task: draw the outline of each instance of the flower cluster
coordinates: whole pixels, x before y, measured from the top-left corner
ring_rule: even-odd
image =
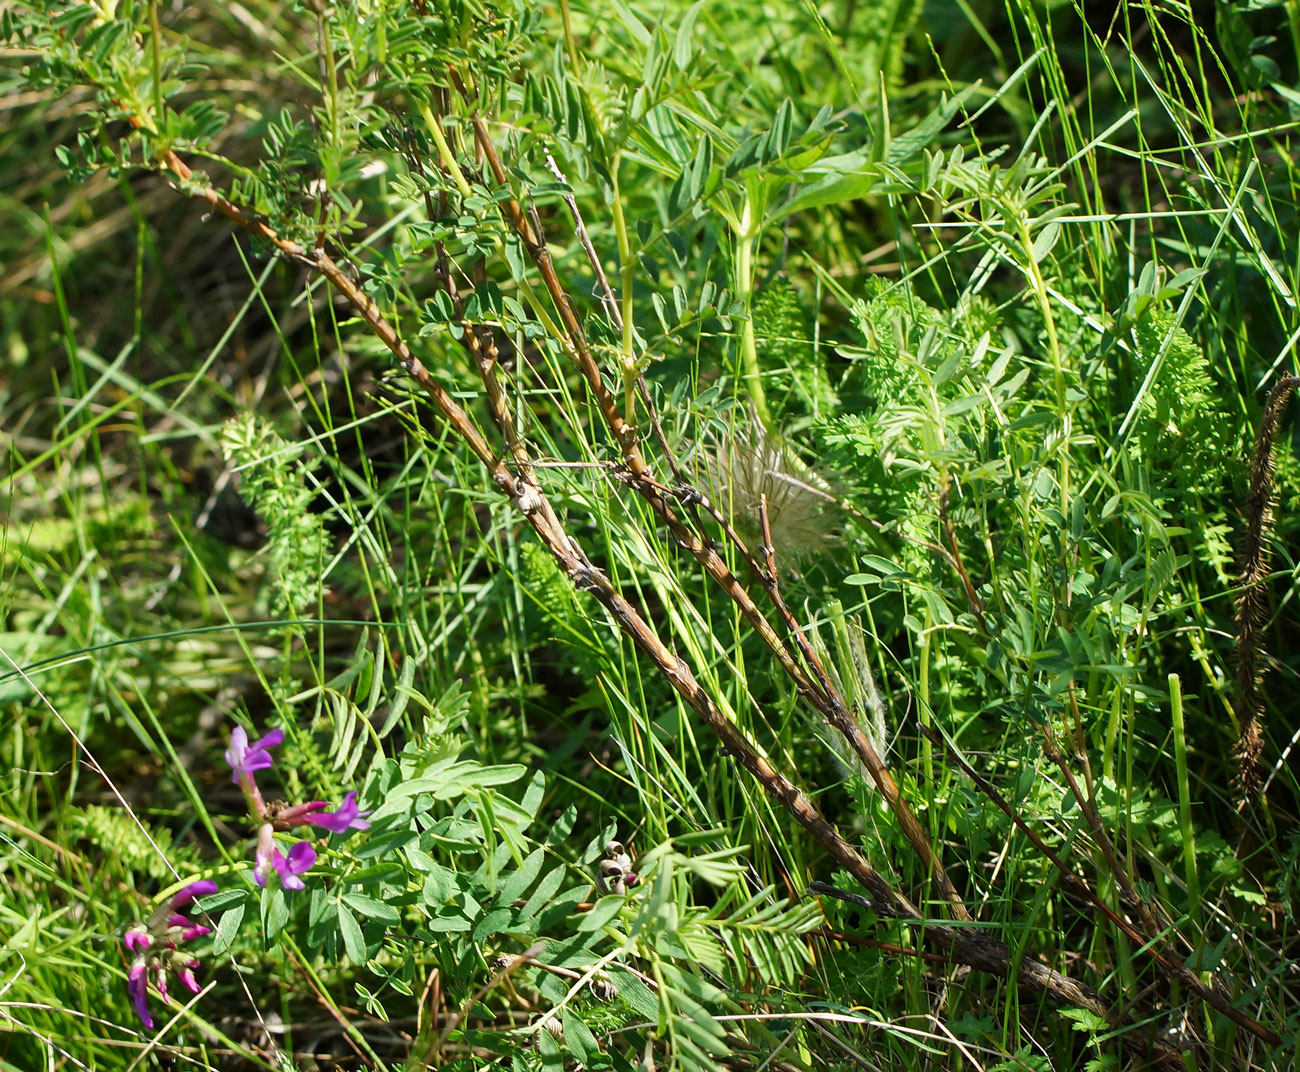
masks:
[[[254,878],[261,887],[273,871],[283,889],[305,889],[302,876],[314,866],[318,854],[309,840],[298,841],[283,853],[276,843],[275,832],[311,825],[334,834],[369,828],[368,811],[359,810],[356,791],[348,792],[337,809],[321,799],[293,806],[282,802],[265,803],[257,784],[254,773],[274,766],[270,751],[284,741],[284,732],[276,729],[250,743],[247,731],[238,726],[232,731],[225,758],[232,771],[232,781],[240,786],[258,827]],[[216,892],[218,883],[207,879],[192,882],[158,907],[145,923],[135,925],[125,932],[122,942],[131,960],[128,976],[128,992],[142,1022],[151,1031],[155,1025],[147,1004],[150,985],[167,1001],[169,978],[174,976],[194,994],[201,990],[195,973],[200,963],[187,944],[212,932],[180,911],[197,898]]]
[[[283,742],[283,730],[273,730],[251,743],[245,730],[237,726],[232,732],[225,758],[232,771],[232,781],[241,787],[251,813],[259,824],[254,879],[262,887],[273,870],[282,889],[302,889],[306,887],[301,876],[314,865],[317,854],[312,844],[304,839],[296,843],[285,853],[276,845],[275,832],[302,826],[314,826],[333,833],[368,829],[370,825],[357,803],[355,791],[350,791],[336,810],[331,811],[329,802],[317,800],[294,806],[278,802],[268,805],[262,798],[254,776],[256,771],[268,769],[274,764],[269,750]]]
[[[181,948],[183,944],[210,933],[210,928],[196,923],[179,911],[196,898],[217,892],[217,882],[201,879],[186,886],[156,910],[146,923],[138,924],[127,931],[123,938],[123,944],[133,959],[128,974],[128,990],[141,1020],[150,1031],[155,1025],[148,1008],[147,996],[151,973],[153,985],[166,1002],[168,995],[168,976],[173,973],[193,994],[201,990],[194,972],[200,963],[197,958]]]

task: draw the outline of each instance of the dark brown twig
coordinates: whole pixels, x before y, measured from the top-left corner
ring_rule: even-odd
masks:
[[[1259,758],[1263,749],[1261,683],[1264,670],[1262,633],[1267,615],[1265,580],[1270,560],[1267,538],[1273,517],[1272,479],[1275,466],[1274,442],[1281,413],[1300,384],[1298,377],[1289,374],[1282,377],[1270,391],[1261,420],[1251,468],[1249,493],[1246,505],[1247,525],[1242,547],[1236,615],[1237,687],[1234,703],[1239,735],[1234,751],[1237,810],[1242,815],[1257,801],[1260,783]]]
[[[1091,901],[1104,912],[1110,912],[1109,907],[1098,901],[1087,883],[1073,872],[1059,856],[1033,829],[1028,826],[1009,802],[957,752],[944,736],[932,727],[922,724],[917,727],[920,733],[934,745],[942,748],[953,762],[973,781],[977,788],[989,798],[1057,869],[1072,892]]]
[[[1132,906],[1151,938],[1163,932],[1168,924],[1159,920],[1150,905],[1140,896],[1119,859],[1118,854],[1092,798],[1082,790],[1066,758],[1054,741],[1047,727],[1042,727],[1044,756],[1053,762],[1060,769],[1070,791],[1087,822],[1108,869],[1115,880],[1122,898]]]
[[[800,694],[850,743],[897,818],[899,826],[950,904],[960,904],[960,899],[926,833],[899,790],[885,763],[842,698],[809,676],[760,609],[711,544],[681,521],[661,491],[639,446],[636,430],[628,425],[595,360],[566,291],[558,278],[546,242],[533,221],[515,197],[500,198],[500,208],[534,263],[557,310],[574,357],[628,466],[631,483],[665,524],[676,543],[689,552],[728,595],[795,684]],[[505,187],[508,177],[481,115],[474,111],[469,117],[479,148],[496,182]],[[472,107],[472,98],[456,70],[449,70],[454,85]]]
[[[1084,899],[1099,911],[1163,969],[1216,1010],[1261,1039],[1276,1046],[1281,1040],[1277,1035],[1234,1007],[1226,995],[1202,982],[1168,946],[1162,935],[1171,927],[1145,932],[1121,916],[1102,900],[1087,881],[1071,870],[1062,858],[1034,831],[1024,821],[1009,802],[959,754],[945,738],[931,727],[921,726],[920,731],[931,743],[941,747],[974,783],[1015,825],[1059,872],[1070,893]],[[1135,900],[1135,909],[1147,908],[1141,900]],[[1149,909],[1142,917],[1145,924],[1150,917]]]
[[[883,535],[892,536],[925,549],[939,557],[957,572],[962,583],[970,608],[980,622],[983,632],[988,633],[984,604],[975,591],[960,559],[947,547],[929,540],[899,531],[861,511],[848,502],[836,499],[837,507],[860,521],[870,525]],[[951,525],[941,510],[941,519]],[[955,531],[948,537],[955,542]],[[946,511],[946,502],[941,504]]]
[[[827,695],[834,695],[835,691],[825,668],[803,629],[789,610],[781,594],[766,498],[766,494],[760,496],[760,515],[764,544],[762,550],[765,557],[764,583],[777,610],[785,620],[804,658]],[[954,918],[969,923],[971,917],[961,897],[942,868],[934,866],[937,862],[927,857],[925,852],[921,852],[922,859],[933,874],[940,891],[948,902]],[[855,746],[859,737],[867,744],[866,749],[858,748],[858,756],[869,763],[868,753],[884,766],[877,752],[870,744],[857,719],[853,717],[853,733],[844,734]],[[909,837],[915,846],[919,842],[928,851],[930,847],[929,839],[920,831],[918,837]],[[904,815],[899,814],[900,825],[905,825]],[[908,819],[915,822],[909,811]]]
[[[940,519],[947,540],[951,563],[957,572],[962,583],[968,604],[979,625],[981,632],[988,636],[990,631],[985,616],[985,607],[974,586],[966,569],[948,507],[949,491],[951,479],[946,472],[941,475],[938,503]]]

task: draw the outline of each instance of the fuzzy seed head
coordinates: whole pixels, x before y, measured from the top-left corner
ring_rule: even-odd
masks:
[[[773,546],[778,558],[799,560],[811,557],[824,550],[834,538],[834,509],[836,501],[828,482],[803,462],[778,434],[766,430],[756,418],[730,442],[719,443],[706,457],[711,499],[747,541],[755,545],[762,541],[762,505],[765,499]]]

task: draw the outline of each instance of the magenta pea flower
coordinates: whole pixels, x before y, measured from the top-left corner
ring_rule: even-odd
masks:
[[[226,762],[232,769],[232,781],[237,784],[245,777],[252,777],[254,771],[270,768],[274,763],[268,749],[283,743],[284,731],[276,728],[249,745],[247,731],[241,726],[236,726],[231,735],[230,744],[225,753]]]
[[[251,812],[260,819],[267,809],[255,781],[254,772],[268,769],[274,764],[269,749],[278,746],[284,739],[284,731],[279,729],[272,730],[250,745],[247,732],[242,726],[237,726],[231,732],[230,743],[225,753],[225,758],[232,771],[232,781],[241,787]]]
[[[154,1022],[149,1012],[147,1000],[151,969],[154,974],[153,984],[165,1002],[168,995],[168,972],[175,974],[191,992],[198,993],[200,989],[194,970],[201,964],[198,959],[180,948],[182,944],[211,933],[210,928],[197,923],[177,910],[186,906],[196,898],[216,892],[218,884],[211,880],[199,880],[184,887],[154,911],[147,922],[133,926],[123,935],[123,944],[128,952],[134,954],[128,973],[127,989],[138,1015],[147,1029],[153,1030]]]
[[[356,799],[357,795],[355,790],[347,793],[339,807],[334,811],[325,811],[329,806],[328,802],[319,800],[273,810],[272,822],[277,829],[285,829],[301,825],[313,825],[335,833],[343,833],[349,829],[362,830],[369,829],[371,824],[365,818],[371,811],[360,812]]]
[[[304,890],[305,884],[299,876],[309,870],[315,863],[317,856],[315,848],[308,841],[300,841],[291,847],[287,855],[283,853],[277,848],[272,848],[269,862],[276,872],[282,889]],[[259,886],[264,886],[269,869],[263,867],[261,850],[259,845],[259,862],[253,873]]]
[[[277,851],[274,838],[274,827],[269,823],[262,823],[259,828],[255,860],[254,877],[259,886],[264,886],[266,878],[273,866],[274,855]]]
[[[201,897],[217,892],[218,886],[214,880],[197,880],[184,887],[173,896],[170,902],[170,907],[174,910],[185,906],[195,899]]]
[[[138,1016],[148,1030],[153,1030],[155,1024],[148,1009],[147,996],[148,980],[147,976],[148,964],[142,960],[132,964],[128,974],[128,981],[127,985],[128,993],[133,1002]]]
[[[313,825],[326,829],[333,833],[342,833],[349,829],[362,830],[370,829],[371,824],[365,817],[372,813],[368,810],[363,812],[358,809],[356,790],[347,793],[338,808],[333,812],[324,812],[313,816],[308,821]]]
[[[286,830],[297,826],[308,825],[312,823],[316,814],[329,807],[329,801],[317,800],[295,805],[281,803],[273,804],[268,810],[267,818],[276,830]]]
[[[300,876],[314,865],[317,851],[306,841],[297,842],[286,855],[276,845],[274,833],[300,826],[313,826],[341,835],[349,830],[367,830],[371,825],[366,817],[372,813],[359,809],[356,790],[348,792],[337,809],[331,810],[328,801],[316,800],[294,805],[281,801],[265,802],[256,784],[255,772],[272,768],[274,761],[269,751],[284,741],[285,733],[276,728],[250,744],[247,730],[237,725],[232,731],[225,758],[232,771],[232,780],[242,788],[251,815],[258,826],[256,855],[253,876],[258,885],[264,887],[273,869],[283,889],[304,889],[305,885]]]

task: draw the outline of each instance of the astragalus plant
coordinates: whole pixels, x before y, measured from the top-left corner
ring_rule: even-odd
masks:
[[[101,174],[167,183],[210,228],[230,230],[290,376],[279,405],[227,398],[220,473],[262,512],[269,550],[231,573],[273,577],[275,596],[236,609],[184,518],[175,522],[177,552],[237,635],[247,678],[225,699],[268,733],[233,730],[225,757],[259,833],[252,864],[233,829],[240,805],[175,775],[201,817],[187,847],[204,860],[218,996],[184,1007],[153,1039],[188,1056],[217,1043],[256,1065],[294,1053],[266,1022],[319,1002],[338,1026],[336,1046],[372,1067],[821,1067],[844,1060],[924,1063],[927,1050],[1034,1067],[1181,1066],[1197,1046],[1262,1060],[1284,1031],[1257,951],[1230,948],[1231,914],[1247,904],[1248,873],[1229,849],[1199,860],[1191,816],[1181,673],[1222,681],[1194,578],[1229,584],[1222,524],[1250,421],[1210,434],[1207,359],[1190,317],[1209,290],[1227,225],[1209,242],[1148,211],[1121,221],[1099,179],[1130,136],[1147,152],[1133,73],[1102,65],[1106,127],[1070,105],[1063,59],[1036,7],[1007,12],[1005,29],[1033,49],[1011,63],[973,12],[926,42],[917,4],[834,23],[812,5],[603,5],[380,1],[239,9],[244,34],[162,3],[30,5],[6,10],[4,30],[32,93],[85,94],[82,130],[58,159],[77,180]],[[147,1025],[147,972],[199,985],[189,965],[149,961],[164,933],[152,924],[134,935],[126,988]],[[103,380],[178,419],[199,376],[151,384],[122,361]],[[1190,221],[1232,219],[1259,169],[1184,194]],[[266,803],[254,778],[283,744],[286,793],[344,802]],[[201,608],[167,595],[183,571],[147,562],[177,630],[199,627]],[[238,47],[253,78],[217,79],[206,70]],[[220,750],[208,724],[189,760],[210,766]],[[971,47],[983,40],[995,78],[977,82]],[[1083,53],[1113,63],[1111,43],[1082,33]],[[284,850],[278,832],[321,827]]]

